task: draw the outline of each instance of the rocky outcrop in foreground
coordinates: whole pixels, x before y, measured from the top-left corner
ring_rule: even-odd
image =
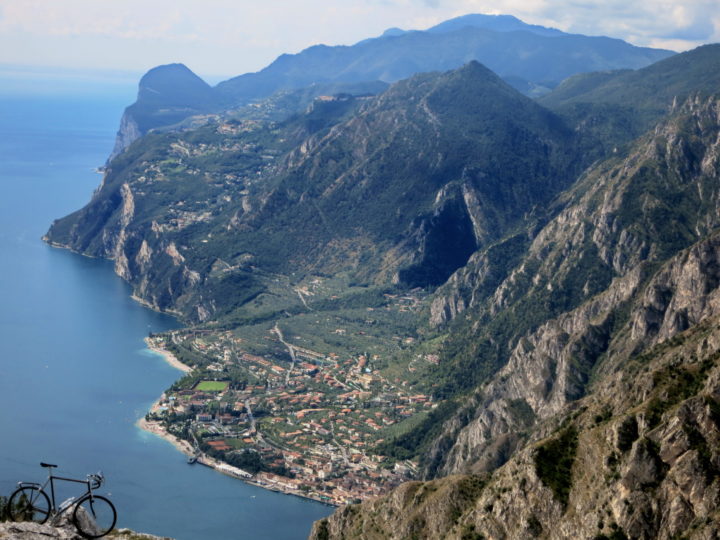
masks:
[[[65,519],[54,525],[25,522],[15,523],[11,522],[5,523],[0,523],[0,539],[7,540],[84,540],[84,537],[80,535],[71,521]],[[134,532],[128,529],[115,529],[105,538],[111,538],[114,540],[172,540],[168,538]]]

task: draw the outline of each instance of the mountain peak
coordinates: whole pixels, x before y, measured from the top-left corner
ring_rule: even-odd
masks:
[[[399,36],[404,34],[408,32],[404,30],[396,27],[386,29],[381,36],[382,37],[390,37]]]
[[[151,69],[140,79],[139,86],[138,101],[143,100],[155,101],[160,100],[169,100],[174,103],[201,100],[208,99],[212,89],[207,83],[182,63],[173,63],[156,67]]]
[[[511,15],[468,14],[448,20],[426,30],[432,33],[446,33],[468,27],[478,28],[501,32],[525,31],[545,36],[554,36],[567,35],[558,29],[529,24]]]

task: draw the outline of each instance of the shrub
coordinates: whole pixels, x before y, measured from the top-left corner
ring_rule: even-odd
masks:
[[[578,434],[575,426],[570,426],[562,431],[559,436],[546,442],[537,449],[534,457],[536,473],[544,484],[551,489],[556,500],[566,507],[568,502],[569,494],[572,487],[572,468],[576,455],[578,440]]]

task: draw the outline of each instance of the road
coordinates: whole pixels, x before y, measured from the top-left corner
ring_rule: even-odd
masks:
[[[287,386],[289,382],[289,379],[294,368],[295,367],[296,359],[295,351],[293,346],[285,341],[282,332],[277,323],[276,323],[273,330],[277,335],[281,343],[286,346],[288,350],[291,357],[292,363],[289,369],[287,370],[285,380],[285,385]]]

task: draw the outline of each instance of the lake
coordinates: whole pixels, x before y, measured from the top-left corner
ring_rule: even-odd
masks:
[[[0,344],[0,495],[9,495],[18,480],[44,480],[45,470],[38,465],[41,460],[59,464],[58,474],[79,477],[102,469],[108,481],[100,493],[109,493],[118,510],[118,526],[183,540],[238,539],[306,539],[313,521],[332,513],[332,508],[314,502],[253,487],[199,465],[187,466],[186,458],[165,441],[140,430],[135,424],[162,392],[182,374],[144,347],[144,336],[180,326],[176,320],[143,307],[130,299],[130,288],[113,273],[111,262],[91,259],[45,245],[40,239],[52,221],[85,205],[101,178],[93,169],[103,164],[112,147],[122,108],[134,99],[134,88],[114,88],[114,92],[93,93],[92,84],[83,84],[81,96],[71,92],[53,96],[51,83],[42,93],[0,93]]]

